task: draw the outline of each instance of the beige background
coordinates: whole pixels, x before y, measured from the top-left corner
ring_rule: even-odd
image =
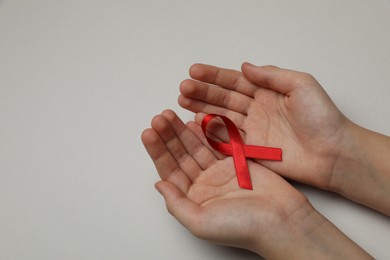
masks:
[[[245,251],[217,246],[194,238],[167,213],[162,199],[152,186],[159,178],[140,141],[140,134],[155,114],[166,108],[173,108],[188,121],[192,114],[179,108],[176,103],[179,81],[186,78],[188,67],[195,61],[239,69],[243,60],[259,64],[270,64],[310,72],[319,80],[341,110],[357,124],[390,135],[390,1],[336,0],[263,1],[247,0],[184,1],[80,0],[0,0],[0,259],[256,259],[255,255]],[[359,244],[379,259],[390,258],[390,222],[389,218],[330,193],[297,185],[309,198],[316,208]]]

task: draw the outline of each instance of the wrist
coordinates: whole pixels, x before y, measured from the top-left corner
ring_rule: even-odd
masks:
[[[303,259],[303,258],[308,259],[372,259],[372,257],[344,234],[334,225],[317,211],[313,209],[313,211],[302,222],[301,226],[297,226],[297,243],[291,247],[291,250],[296,252],[296,258]]]
[[[276,230],[273,230],[267,238],[267,244],[262,240],[255,251],[266,258],[275,259],[369,259],[373,258],[346,236],[335,226],[328,220],[313,208],[308,201],[305,205],[288,217],[287,221]]]
[[[390,216],[390,200],[388,199],[388,192],[390,188],[390,162],[388,159],[388,154],[390,150],[390,137],[368,130],[353,123],[349,122],[345,129],[343,139],[341,143],[337,160],[332,172],[329,190],[336,192],[350,199],[386,214]]]
[[[349,177],[349,175],[353,169],[357,167],[362,161],[360,157],[359,152],[357,133],[358,132],[362,131],[361,127],[348,120],[344,125],[343,129],[341,130],[342,134],[342,138],[338,144],[338,149],[336,149],[335,162],[330,176],[331,176],[327,190],[328,190],[342,194],[344,193]]]

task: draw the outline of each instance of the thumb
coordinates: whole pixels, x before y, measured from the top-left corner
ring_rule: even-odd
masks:
[[[166,181],[160,181],[155,184],[155,188],[161,193],[165,200],[168,211],[183,225],[191,231],[193,226],[194,218],[199,215],[199,205],[188,199],[182,191],[178,187],[171,183]]]
[[[314,84],[312,83],[317,81],[310,75],[306,73],[290,70],[284,69],[274,66],[256,66],[246,62],[242,64],[242,71],[245,76],[249,81],[258,86],[271,89],[281,93],[285,94],[289,93],[298,88]]]

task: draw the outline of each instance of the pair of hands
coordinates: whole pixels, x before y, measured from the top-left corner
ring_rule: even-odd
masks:
[[[330,244],[317,235],[325,230],[354,248],[349,252],[365,253],[314,210],[304,195],[290,185],[284,177],[325,189],[336,190],[343,185],[340,173],[345,161],[341,160],[347,140],[346,135],[354,125],[337,108],[316,80],[309,74],[277,68],[272,66],[257,67],[244,62],[241,71],[229,70],[201,64],[194,64],[190,70],[191,79],[183,81],[180,87],[181,94],[178,101],[181,106],[196,113],[194,122],[183,123],[173,111],[168,110],[153,118],[150,129],[146,129],[142,134],[142,140],[162,180],[155,185],[157,189],[164,197],[169,212],[196,236],[221,244],[249,249],[266,257],[282,257],[286,254],[298,256],[319,255],[324,245],[313,245],[316,239],[324,244]],[[210,148],[199,125],[206,113],[225,115],[235,122],[241,133],[244,143],[248,144],[278,147],[283,148],[283,162],[248,160],[254,191],[240,189],[237,183],[232,157],[226,157]],[[228,142],[225,125],[214,124],[212,132],[215,138]],[[301,246],[299,251],[297,245]]]

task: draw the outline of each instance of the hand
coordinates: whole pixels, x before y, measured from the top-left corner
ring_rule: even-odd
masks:
[[[305,197],[282,178],[259,164],[248,160],[248,166],[252,176],[253,191],[241,189],[238,185],[232,158],[211,151],[206,145],[200,127],[192,122],[185,125],[172,111],[167,110],[152,120],[152,128],[144,131],[142,135],[142,140],[157,169],[162,181],[157,183],[156,187],[164,196],[169,212],[175,217],[196,236],[222,244],[244,248],[255,251],[256,244],[267,244],[266,240],[278,235],[292,219],[292,214],[302,217],[309,204]]]
[[[338,166],[339,153],[344,141],[345,130],[352,124],[336,107],[317,81],[309,74],[282,69],[273,66],[257,67],[244,63],[242,67],[242,72],[198,64],[191,67],[190,72],[192,79],[183,81],[180,88],[182,94],[179,98],[179,104],[190,111],[197,112],[222,114],[233,120],[242,132],[243,139],[246,144],[280,147],[283,149],[283,163],[277,162],[256,160],[261,164],[285,177],[326,189],[332,186],[334,169]],[[221,125],[221,130],[215,129],[216,137],[226,141],[227,137]],[[196,116],[195,121],[199,124],[205,115],[201,113]]]
[[[312,208],[305,196],[295,189],[281,177],[259,164],[248,159],[248,166],[251,174],[254,191],[240,189],[237,182],[232,158],[224,156],[209,149],[202,132],[197,124],[190,122],[185,125],[173,112],[168,110],[157,116],[152,121],[152,128],[144,131],[142,135],[142,140],[157,169],[162,181],[157,183],[156,187],[164,197],[169,212],[180,222],[196,236],[221,244],[249,249],[267,258],[306,257],[329,257],[340,256],[354,258],[361,256],[367,257],[366,253],[346,237],[328,221]]]

